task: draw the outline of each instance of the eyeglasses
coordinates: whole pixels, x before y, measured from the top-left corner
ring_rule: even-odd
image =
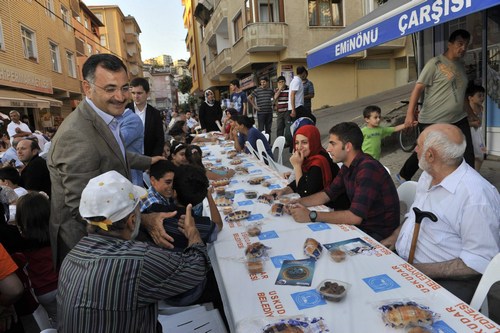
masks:
[[[116,93],[118,89],[119,90],[120,90],[122,94],[125,94],[129,92],[131,87],[128,84],[120,88],[113,86],[101,87],[97,85],[94,83],[89,82],[89,84],[101,89],[107,94],[111,95]]]

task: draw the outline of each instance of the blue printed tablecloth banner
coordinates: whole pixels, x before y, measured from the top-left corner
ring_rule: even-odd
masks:
[[[234,184],[238,183],[238,180],[232,179],[230,182],[230,184]]]
[[[297,308],[300,310],[306,309],[326,304],[326,302],[320,294],[316,290],[312,289],[312,290],[294,293],[290,295],[296,304]]]
[[[262,173],[262,170],[260,169],[257,169],[249,171],[250,174],[253,174]]]
[[[234,147],[230,146],[226,147],[223,149],[226,151],[234,150]]]
[[[213,156],[207,156],[209,157],[205,157],[205,159],[212,161],[217,159],[217,157]]]
[[[279,188],[283,187],[278,184],[272,184],[267,188],[272,189],[281,189]]]
[[[331,227],[326,223],[311,223],[313,224],[308,224],[308,227],[313,231],[319,231],[331,229]]]
[[[247,218],[247,221],[256,221],[262,219],[263,219],[264,216],[261,214],[251,214],[250,217]]]
[[[215,163],[214,166],[217,167],[221,167],[222,165],[222,163]]]
[[[383,275],[379,275],[371,277],[363,278],[363,280],[373,291],[377,293],[394,289],[399,288],[400,288],[400,286],[386,274],[381,274]]]
[[[247,200],[238,202],[236,203],[240,206],[244,206],[251,205],[253,204],[253,201],[251,200]]]
[[[237,189],[233,191],[236,193],[234,194],[238,194],[243,193],[246,191],[243,189]]]
[[[258,236],[259,240],[263,240],[270,239],[279,238],[278,234],[274,231],[266,231],[268,232],[263,232]]]
[[[205,146],[200,146],[201,150],[209,150],[210,148],[211,147]]]
[[[247,163],[243,165],[244,167],[249,168],[247,167],[252,167],[255,165],[252,163]]]
[[[285,255],[275,256],[270,258],[273,264],[276,268],[281,268],[284,260],[295,260],[294,256],[291,254],[287,254]]]
[[[263,176],[263,179],[269,179],[272,177],[268,175],[265,176]]]
[[[446,324],[444,321],[440,320],[441,321],[436,321],[432,326],[435,332],[444,333],[456,333],[456,331]]]

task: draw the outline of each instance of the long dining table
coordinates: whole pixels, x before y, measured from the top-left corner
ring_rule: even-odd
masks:
[[[247,169],[249,173],[237,173],[224,190],[234,192],[232,209],[252,212],[247,219],[230,222],[220,206],[221,216],[226,219],[217,239],[208,249],[224,305],[225,314],[232,332],[250,333],[260,332],[278,322],[287,323],[305,322],[309,324],[310,332],[408,332],[409,327],[394,327],[394,321],[387,320],[390,311],[402,306],[413,305],[425,311],[428,332],[500,332],[500,326],[456,297],[424,274],[373,239],[355,226],[318,223],[298,223],[288,214],[278,216],[271,212],[271,205],[245,196],[246,192],[253,191],[259,195],[269,193],[272,189],[286,186],[287,180],[252,155],[240,153],[230,160],[227,153],[234,149],[229,143],[222,141],[216,144],[205,144],[202,148],[205,156],[204,163],[210,167],[236,167],[234,160]],[[245,250],[251,243],[261,242],[267,249],[261,273],[251,274],[246,265]],[[320,288],[328,278],[346,288],[340,301],[335,302],[322,296]],[[316,260],[305,255],[304,246],[307,238],[313,239],[321,244],[322,252]],[[261,228],[260,235],[250,236],[247,230],[247,224],[256,225]],[[346,254],[345,259],[339,262],[335,261],[330,251],[339,250]],[[264,178],[267,184],[251,184],[255,178]],[[329,209],[321,205],[318,210]]]

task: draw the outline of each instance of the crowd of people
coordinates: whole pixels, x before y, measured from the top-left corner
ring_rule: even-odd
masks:
[[[409,127],[420,126],[422,130],[414,153],[398,175],[401,182],[412,178],[416,166],[424,171],[418,181],[414,206],[435,213],[438,222],[422,224],[413,265],[468,303],[489,261],[500,251],[500,197],[497,189],[478,173],[485,151],[481,138],[481,117],[484,88],[466,84],[461,61],[471,37],[460,29],[451,35],[446,53],[428,62],[412,93],[405,123],[395,127],[380,127],[381,109],[374,105],[367,106],[362,114],[367,126],[361,128],[353,122],[336,123],[328,132],[328,148],[322,148],[321,135],[311,108],[314,88],[304,67],[297,67],[297,74],[287,87],[285,77],[278,77],[276,90],[269,89],[269,77],[260,78],[260,85],[249,97],[240,87],[238,79],[230,83],[231,94],[221,102],[216,101],[213,91],[207,90],[198,114],[172,112],[166,121],[147,101],[150,88],[146,79],[138,78],[129,82],[127,69],[120,59],[110,54],[91,55],[82,67],[84,99],[53,134],[34,133],[21,119],[19,112],[10,112],[11,122],[2,141],[4,148],[0,180],[0,331],[23,332],[24,318],[42,307],[58,332],[161,332],[161,325],[157,322],[159,300],[177,307],[210,301],[222,311],[223,307],[207,252],[207,244],[214,242],[223,227],[222,219],[213,198],[209,180],[233,177],[235,170],[205,167],[202,162],[203,153],[197,143],[215,140],[195,133],[218,131],[233,141],[236,151],[257,151],[257,140],[262,140],[268,157],[273,158],[270,139],[273,114],[277,115],[276,137],[285,136],[292,151],[290,161],[293,171],[287,186],[269,193],[276,198],[294,192],[301,196],[287,206],[288,213],[299,223],[320,222],[355,225],[407,261],[416,215],[406,214],[404,223],[400,224],[400,205],[395,183],[379,160],[382,138]],[[417,118],[414,112],[418,101],[425,90],[424,106]],[[316,211],[310,207],[325,204],[335,209],[329,212]],[[258,127],[248,113],[248,102],[256,112]],[[207,199],[210,215],[204,217],[202,202]]]

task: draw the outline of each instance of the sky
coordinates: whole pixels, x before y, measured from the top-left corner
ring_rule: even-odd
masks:
[[[87,6],[100,5],[118,5],[125,16],[130,15],[134,16],[142,32],[139,37],[142,49],[141,56],[143,60],[166,54],[172,56],[173,60],[181,59],[188,60],[189,54],[186,50],[185,38],[188,30],[184,29],[182,16],[184,9],[180,0],[144,0],[140,1],[134,0],[82,0]]]

